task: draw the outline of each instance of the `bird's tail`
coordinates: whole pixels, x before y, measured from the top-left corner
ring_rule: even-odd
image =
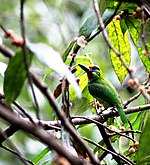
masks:
[[[118,112],[120,116],[123,123],[128,123],[128,120],[126,116],[125,112],[124,112],[121,104],[118,104],[117,106]]]

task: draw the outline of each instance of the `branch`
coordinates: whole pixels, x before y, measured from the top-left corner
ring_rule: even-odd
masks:
[[[31,88],[31,93],[32,91],[33,98],[35,105],[36,109],[35,107],[36,112],[36,116],[39,121],[40,124],[39,108],[39,107],[35,93],[32,82],[32,78],[30,77],[29,70],[29,59],[27,55],[26,40],[25,36],[25,32],[24,17],[24,6],[25,0],[21,0],[20,3],[20,27],[22,36],[24,43],[22,47],[23,57],[24,55],[24,61],[25,67],[27,74],[28,82]]]
[[[11,125],[5,130],[1,133],[0,134],[0,145],[3,145],[1,144],[16,132],[19,130],[18,126],[13,124]]]
[[[74,127],[72,125],[68,119],[67,117],[66,119],[65,113],[61,110],[60,109],[57,104],[53,96],[48,89],[45,83],[39,80],[36,76],[32,74],[32,79],[34,83],[39,89],[47,99],[53,108],[56,113],[57,117],[61,120],[61,122],[65,129],[69,132],[73,139],[81,145],[85,150],[89,156],[91,161],[96,164],[99,164],[97,159],[96,159],[94,155],[89,148],[84,142],[80,136],[76,131]]]
[[[125,62],[123,58],[121,53],[112,45],[107,33],[106,28],[105,30],[105,26],[102,19],[99,8],[97,0],[93,0],[94,9],[97,16],[98,22],[101,28],[102,28],[102,32],[105,39],[108,45],[112,50],[118,57],[122,64],[125,68],[129,74],[130,77],[133,78],[132,71],[131,73],[130,69]],[[150,102],[150,100],[146,93],[143,91],[142,92],[142,93],[144,97],[148,102],[149,104]],[[136,82],[135,83],[138,88],[141,86],[140,83]]]
[[[127,107],[128,103],[129,104],[133,101],[137,99],[141,94],[141,92],[138,93],[132,97],[127,100],[128,101],[123,102],[123,106],[124,108]]]
[[[129,165],[133,165],[134,163],[123,155],[119,154],[120,153],[113,152],[105,148],[99,144],[93,141],[92,140],[85,137],[83,137],[84,140],[90,143],[103,150],[106,152],[111,154],[115,156],[120,158],[121,159],[125,162],[129,164]]]
[[[49,148],[53,148],[57,153],[65,157],[71,164],[75,165],[79,164],[80,165],[85,165],[85,161],[87,163],[86,161],[82,160],[77,157],[73,155],[67,150],[66,149],[60,142],[58,142],[54,136],[49,133],[48,133],[39,126],[34,124],[28,120],[25,120],[19,116],[13,111],[2,104],[0,104],[0,114],[1,118],[2,118],[12,124],[18,125],[17,126],[21,129],[22,129],[27,132],[31,134],[37,138],[39,138],[40,141],[46,144]]]
[[[132,138],[128,136],[127,136],[124,134],[122,134],[126,132],[124,131],[119,132],[111,129],[103,124],[99,121],[97,121],[88,117],[78,116],[74,118],[86,119],[87,121],[91,121],[91,123],[95,123],[97,126],[101,126],[110,132],[111,132],[110,136],[111,136],[113,131],[113,135],[116,134],[121,135],[119,136],[123,136],[133,141],[134,142],[136,141]],[[107,143],[107,140],[109,140],[105,138],[104,142]],[[131,131],[132,134],[134,131]],[[108,145],[110,145],[109,143]],[[106,133],[105,134],[106,136]]]
[[[93,119],[96,123],[96,121],[101,122],[105,120],[106,122],[107,118],[106,120],[105,118],[117,116],[118,115],[117,112],[109,112],[109,111],[104,114],[100,115],[84,116],[73,116],[72,119],[72,123],[75,125],[88,124],[93,123]],[[48,121],[40,120],[40,124],[42,128],[46,130],[50,130],[54,129],[56,130],[60,130],[61,124],[60,120],[50,121]],[[125,109],[125,113],[128,114],[129,114],[141,111],[148,110],[150,109],[150,104],[146,104],[148,105],[144,105],[130,108]],[[7,135],[8,138],[14,134],[15,132],[19,130],[18,126],[13,124],[4,131]],[[3,138],[3,134],[0,134],[0,144],[1,144],[6,140],[4,136]],[[39,123],[38,119],[33,119],[34,123],[37,124]],[[129,132],[137,133],[137,131],[130,130],[132,131]],[[31,121],[27,118],[24,118],[24,120]],[[126,132],[122,132],[122,133],[126,133],[127,131]],[[18,113],[17,115],[19,115]],[[140,133],[139,131],[138,133]]]
[[[47,99],[53,108],[56,113],[57,116],[61,121],[66,130],[69,132],[73,139],[79,143],[81,145],[82,145],[85,150],[89,156],[91,161],[96,164],[99,164],[97,159],[96,159],[94,155],[90,149],[84,142],[77,132],[76,132],[75,128],[71,125],[70,121],[66,118],[64,112],[60,110],[60,109],[57,104],[52,94],[48,91],[47,86],[44,82],[40,81],[35,75],[30,72],[29,73],[30,75],[32,80],[37,87],[43,94]],[[0,52],[1,50],[1,46],[3,49],[3,45],[0,45]],[[11,55],[10,53],[10,57],[12,57]],[[4,54],[5,56],[5,51]],[[40,123],[41,125],[41,122]]]

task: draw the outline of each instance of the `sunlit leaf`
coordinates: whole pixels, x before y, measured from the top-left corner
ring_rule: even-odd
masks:
[[[88,110],[88,108],[92,105],[93,99],[93,98],[89,93],[87,85],[83,90],[82,93],[82,99],[78,100],[80,99],[75,99],[71,101],[72,105],[71,112],[75,114],[79,114],[78,115],[83,113],[84,111]]]
[[[82,92],[82,98],[81,100],[77,99],[77,97],[73,89],[71,87],[70,90],[70,100],[72,103],[72,105],[71,112],[75,114],[80,114],[87,110],[91,105],[93,101],[93,97],[90,94],[87,87],[88,81],[86,73],[77,65],[76,68],[77,69],[76,74],[76,78],[77,76],[80,80],[79,81],[79,85]],[[92,54],[82,54],[84,55],[77,56],[75,60],[76,64],[77,64],[81,63],[89,66],[93,64],[92,60],[91,57],[92,59]],[[67,59],[66,63],[67,62],[68,62],[72,59]]]
[[[120,25],[120,21],[116,20],[114,20],[108,25],[108,29],[109,37],[113,46],[122,54],[122,57],[126,65],[129,66],[130,64],[130,44],[127,30],[123,35]],[[126,69],[122,63],[117,55],[111,50],[110,51],[110,55],[112,64],[115,71],[121,83],[125,80],[124,79],[128,73]]]
[[[150,139],[149,141],[150,137],[150,130],[149,132],[150,128],[150,114],[147,119],[146,123],[142,131],[142,133],[140,137],[138,151],[138,162],[140,162],[144,160],[146,160],[149,158],[150,154],[150,148],[149,150],[150,143]],[[146,162],[148,161],[144,161]]]
[[[150,56],[146,55],[143,54],[143,51],[145,51],[145,47],[143,46],[141,47],[139,47],[138,50],[139,55],[145,67],[147,72],[150,72]],[[147,43],[148,50],[150,50],[150,43]]]
[[[49,148],[45,148],[42,152],[37,155],[32,161],[33,163],[37,163],[49,152]]]
[[[27,72],[25,67],[24,58],[22,51],[18,51],[15,56],[10,59],[9,64],[5,72],[4,83],[4,92],[6,101],[9,106],[16,98],[17,98],[21,91],[23,85],[27,77]],[[29,59],[29,63],[31,63],[32,55],[30,54],[28,54]]]
[[[41,62],[45,64],[50,68],[57,72],[61,77],[66,76],[66,77],[70,83],[74,88],[79,98],[81,98],[81,92],[79,87],[76,81],[74,76],[67,67],[64,63],[62,59],[60,54],[52,48],[47,45],[40,43],[36,44],[30,43],[28,43],[28,47],[36,56]]]
[[[144,47],[142,42],[140,38],[139,40],[140,36],[141,30],[141,20],[139,19],[135,21],[136,20],[132,17],[127,17],[125,20],[126,23],[130,33],[130,35],[134,43],[137,48],[138,52],[143,64],[144,64],[145,68],[146,68],[147,72],[150,72],[150,58],[142,53],[143,50],[145,50],[145,47]],[[150,43],[148,42],[149,40],[149,31],[148,31],[149,29],[148,24],[149,26],[149,21],[147,26],[146,24],[145,30],[144,28],[145,32],[144,30],[145,39],[144,39],[146,43],[149,50],[150,50]]]

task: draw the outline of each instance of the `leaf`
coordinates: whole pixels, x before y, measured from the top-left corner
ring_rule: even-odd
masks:
[[[41,165],[51,165],[50,162],[50,160],[46,161]]]
[[[79,36],[83,35],[83,37],[84,35],[86,39],[90,37],[90,36],[94,31],[99,30],[100,33],[101,29],[100,31],[101,28],[99,26],[99,24],[98,24],[96,15],[95,14],[93,15],[88,18],[87,19],[80,29],[79,32]],[[114,11],[114,9],[106,9],[103,15],[102,16],[103,21],[105,24],[107,20],[113,15]]]
[[[101,16],[104,12],[109,6],[111,2],[111,0],[106,0],[108,1],[104,0],[101,0],[99,1],[99,5]]]
[[[148,56],[144,55],[143,55],[142,51],[145,50],[145,46],[144,48],[142,41],[139,38],[141,31],[141,20],[139,20],[139,19],[135,21],[136,20],[132,17],[127,17],[125,20],[127,26],[129,30],[130,35],[138,51],[138,53],[145,67],[147,72],[150,72],[150,58]],[[144,29],[145,40],[147,44],[148,49],[150,49],[150,45],[149,40],[150,37],[148,37],[149,35],[149,26],[148,26],[150,23],[149,24],[150,20],[147,20],[147,22]]]
[[[122,153],[127,150],[129,149],[129,144],[130,140],[128,138],[121,136],[118,141],[119,145],[119,151]]]
[[[76,81],[74,76],[67,67],[64,63],[62,59],[60,54],[52,48],[47,45],[40,43],[37,44],[29,43],[27,45],[29,49],[33,52],[40,61],[45,64],[50,68],[54,70],[56,72],[61,76],[64,77],[65,75],[67,79],[74,88],[76,92],[78,97],[81,98],[81,92],[79,87]]]
[[[146,69],[146,71],[150,73],[150,56],[146,55],[145,55],[142,53],[145,49],[145,47],[143,46],[138,48],[138,52],[143,64],[144,64],[144,65]],[[150,50],[150,43],[147,43],[148,50]]]
[[[15,56],[10,59],[9,64],[5,72],[4,83],[4,92],[6,101],[9,106],[16,98],[17,98],[20,93],[24,83],[27,77],[27,72],[25,68],[24,57],[22,52],[21,50],[17,52]],[[29,64],[31,64],[32,55],[30,54],[28,54],[29,60]]]
[[[146,159],[149,158],[150,154],[150,148],[149,150],[150,143],[150,139],[149,141],[150,137],[150,130],[149,132],[150,128],[150,113],[149,115],[146,122],[144,127],[142,131],[142,133],[140,137],[138,151],[138,161],[139,163],[144,160],[148,160]]]
[[[76,73],[76,77],[78,77],[80,79],[79,84],[80,88],[82,92],[82,99],[79,100],[76,95],[73,89],[71,87],[70,90],[70,100],[72,104],[71,111],[72,113],[76,114],[80,114],[87,110],[91,105],[93,101],[93,97],[90,94],[87,87],[88,81],[86,73],[77,65],[76,68],[77,69]],[[92,65],[93,63],[91,57],[92,59],[92,54],[84,54],[79,56],[78,55],[75,59],[75,61],[78,65],[78,63],[82,63],[86,65]],[[66,62],[69,63],[71,59],[69,57]]]
[[[88,18],[87,19],[80,29],[79,32],[79,36],[83,36],[82,35],[86,37],[84,38],[88,38],[94,30],[98,28],[98,24],[96,15],[95,14],[93,15]]]
[[[49,148],[48,147],[46,148],[39,154],[32,160],[33,163],[37,163],[49,152]]]
[[[57,99],[61,93],[62,91],[62,83],[60,83],[56,88],[54,91],[54,97]]]
[[[127,66],[131,65],[130,64],[130,44],[127,30],[123,35],[120,25],[120,21],[118,20],[114,20],[108,25],[108,29],[109,37],[113,46],[122,54],[122,57]],[[116,74],[117,74],[118,78],[121,83],[123,83],[124,79],[128,73],[126,69],[123,65],[118,56],[111,50],[110,51],[110,56],[112,64]]]
[[[71,51],[75,43],[75,41],[72,41],[69,45],[65,52],[63,53],[62,58],[64,62],[66,61],[67,57]]]
[[[90,94],[88,90],[88,87],[87,86],[83,89],[82,94],[82,99],[78,100],[80,99],[75,99],[71,101],[72,105],[71,112],[75,113],[73,114],[79,114],[77,115],[81,114],[87,110],[88,110],[88,109],[91,105],[93,101],[93,98]]]

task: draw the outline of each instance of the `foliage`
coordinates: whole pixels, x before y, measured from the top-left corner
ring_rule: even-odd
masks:
[[[102,163],[109,164],[113,164],[113,162],[127,164],[147,164],[150,162],[148,145],[150,136],[149,131],[150,120],[149,115],[150,101],[149,97],[150,93],[150,44],[149,40],[150,28],[150,17],[148,11],[140,9],[140,3],[113,0],[85,1],[74,1],[70,0],[58,1],[50,1],[46,0],[40,1],[25,1],[21,0],[16,3],[11,1],[12,8],[10,8],[7,0],[0,6],[1,19],[0,20],[1,29],[0,34],[4,44],[0,44],[0,75],[1,86],[0,95],[0,116],[3,120],[1,122],[0,147],[3,152],[0,159],[4,164],[8,164],[12,163],[10,157],[18,157],[20,163],[27,164],[83,164],[91,162],[98,165],[97,156]],[[123,124],[118,116],[118,112],[111,107],[107,110],[91,96],[88,90],[88,81],[87,74],[77,64],[84,64],[88,66],[99,65],[105,75],[114,85],[117,88],[123,102],[122,106],[128,117],[129,123]],[[8,151],[13,155],[7,157],[2,149]],[[106,27],[105,30],[99,20],[102,19]],[[18,163],[18,159],[14,159],[14,164]],[[11,125],[6,129],[5,127],[9,125],[4,122],[5,121]],[[10,21],[12,16],[15,22]],[[149,7],[146,3],[142,5]],[[21,34],[17,33],[19,28]],[[100,5],[98,9],[95,5]],[[21,133],[23,129],[26,133]]]

